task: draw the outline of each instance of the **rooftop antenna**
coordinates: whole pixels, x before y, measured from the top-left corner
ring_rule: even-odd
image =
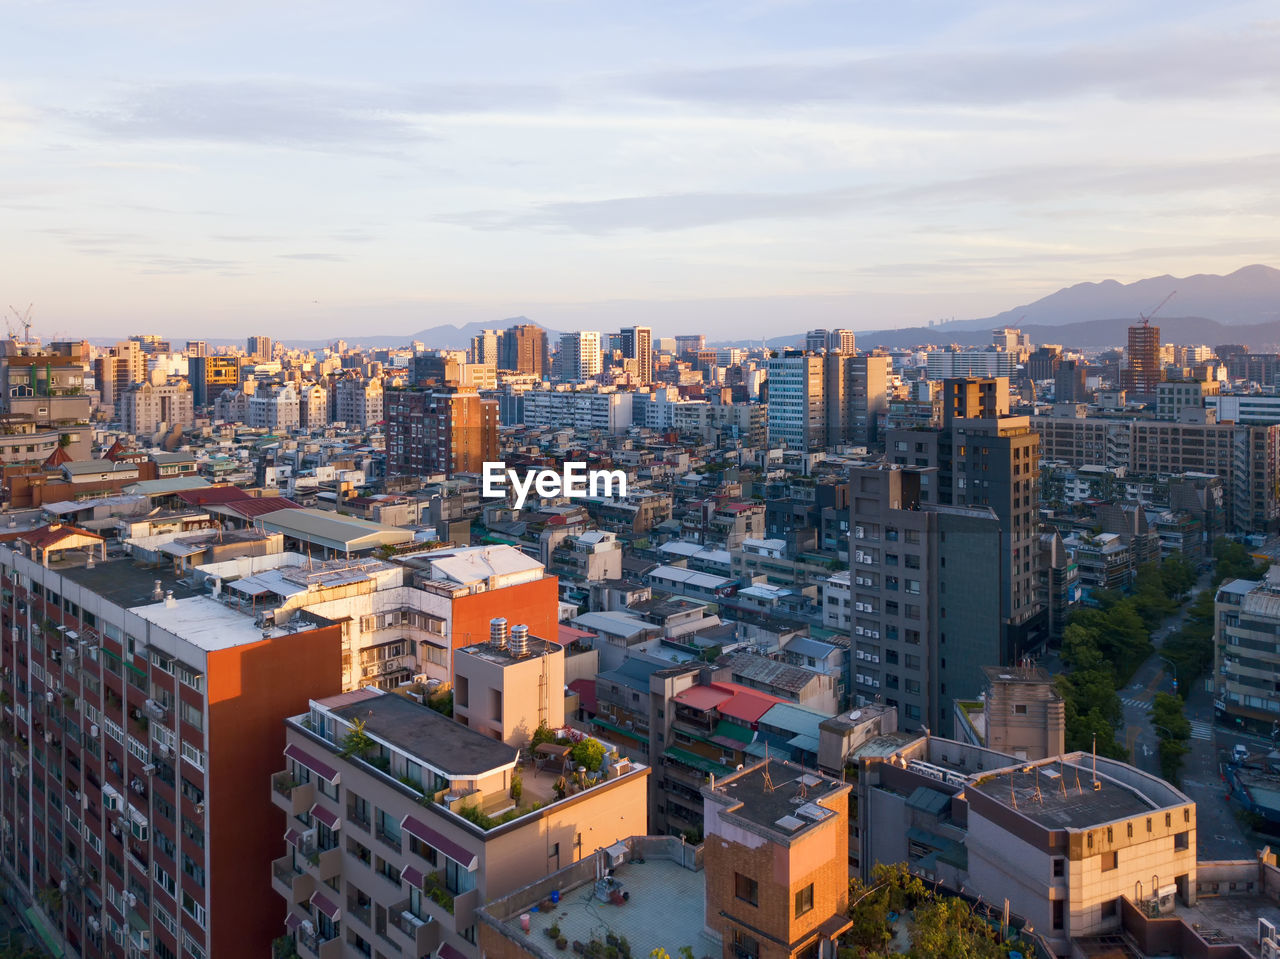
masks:
[[[1097,778],[1096,765],[1097,756],[1096,749],[1096,731],[1093,736],[1092,745],[1092,767],[1093,787],[1095,790],[1099,788],[1100,784]]]
[[[763,775],[763,785],[765,794],[771,794],[776,790],[772,782],[769,769],[770,761],[768,747],[766,742]]]

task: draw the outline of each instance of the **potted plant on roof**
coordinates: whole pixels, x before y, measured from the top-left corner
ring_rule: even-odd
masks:
[[[364,720],[356,719],[352,722],[351,729],[345,734],[340,744],[339,755],[346,757],[356,756],[358,758],[364,758],[375,749],[376,744],[365,728],[366,724]]]

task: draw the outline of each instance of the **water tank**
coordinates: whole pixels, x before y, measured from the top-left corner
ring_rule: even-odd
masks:
[[[528,626],[524,624],[519,624],[512,627],[510,633],[510,648],[513,656],[520,657],[528,655]]]
[[[505,649],[508,645],[508,636],[507,619],[499,617],[491,619],[490,624],[490,642],[499,648]]]

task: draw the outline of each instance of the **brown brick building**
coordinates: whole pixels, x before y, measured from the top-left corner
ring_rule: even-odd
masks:
[[[388,394],[386,402],[388,470],[391,475],[422,475],[436,473],[482,472],[483,462],[497,459],[499,410],[496,400],[481,399],[475,392],[439,391],[394,391]]]

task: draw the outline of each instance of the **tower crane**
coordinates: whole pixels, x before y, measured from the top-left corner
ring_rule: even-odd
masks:
[[[11,304],[9,308],[14,318],[17,322],[16,326],[21,326],[24,334],[23,338],[24,342],[30,339],[29,333],[31,324],[31,316],[34,303],[30,303],[24,312],[20,312],[15,308]],[[16,339],[16,333],[15,324],[6,320],[8,327],[9,336]]]
[[[1148,314],[1140,314],[1143,327],[1149,326],[1149,320],[1175,296],[1177,291],[1173,290]]]

